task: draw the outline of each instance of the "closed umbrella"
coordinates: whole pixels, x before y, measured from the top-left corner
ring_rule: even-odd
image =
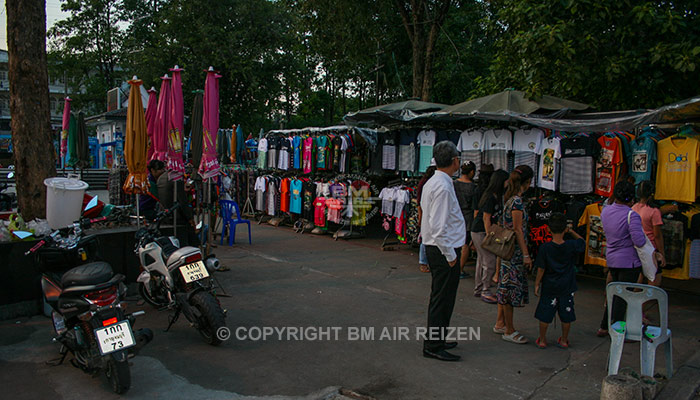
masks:
[[[203,98],[201,89],[194,92],[195,94],[191,117],[191,143],[190,141],[191,158],[190,162],[194,166],[198,168],[201,162],[203,147],[203,141],[202,132],[203,126],[202,122],[203,118]]]
[[[70,104],[71,100],[68,96],[65,99],[63,114],[60,147],[60,156],[63,164],[65,167],[65,157],[68,151],[68,133],[70,121]]]
[[[167,163],[168,149],[168,131],[170,127],[170,119],[171,111],[170,107],[171,99],[170,88],[171,78],[166,74],[165,76],[161,77],[162,81],[158,102],[156,119],[155,124],[155,129],[153,138],[154,152],[150,160],[156,159]]]
[[[76,151],[76,158],[71,160],[71,164],[74,168],[78,168],[82,169],[90,166],[89,151],[89,146],[87,130],[85,119],[85,115],[82,111],[78,113],[77,122],[77,127],[75,143]]]
[[[214,71],[212,66],[208,68],[205,84],[205,88],[203,100],[203,152],[201,162],[199,168],[199,172],[203,179],[207,179],[219,175],[219,164],[217,159],[216,138],[219,126],[219,89],[218,80],[221,76]]]
[[[147,157],[148,161],[152,158],[154,151],[153,141],[153,137],[155,132],[155,125],[157,110],[157,91],[153,87],[148,90],[149,95],[148,102],[145,114],[146,125],[148,138]]]
[[[140,86],[143,82],[135,77],[128,82],[131,86],[129,95],[126,126],[124,155],[129,174],[123,186],[123,190],[129,194],[140,194],[148,192],[148,184],[146,168],[147,162],[147,133],[145,116],[141,98]]]
[[[168,138],[168,158],[169,180],[181,180],[184,175],[183,152],[184,113],[184,104],[182,91],[181,70],[176,64],[175,68],[169,69],[173,72],[171,91],[171,107],[170,126]]]
[[[74,113],[70,112],[67,144],[68,150],[68,157],[65,163],[69,166],[74,166],[74,164],[78,158],[77,141],[77,119]]]

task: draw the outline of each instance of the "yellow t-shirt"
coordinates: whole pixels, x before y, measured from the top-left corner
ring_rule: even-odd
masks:
[[[607,266],[605,255],[606,253],[606,240],[601,218],[602,206],[597,203],[587,205],[578,223],[578,226],[586,225],[586,247],[584,263],[588,265],[597,265],[605,267]]]
[[[672,200],[693,203],[699,194],[698,176],[697,171],[700,164],[700,142],[693,138],[668,138],[658,142],[658,163],[655,198],[659,200]]]

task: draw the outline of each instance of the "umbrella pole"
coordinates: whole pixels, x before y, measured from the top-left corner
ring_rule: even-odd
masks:
[[[140,229],[140,194],[137,193],[136,196],[136,201],[137,219],[137,229]]]
[[[173,222],[174,236],[177,237],[177,217],[178,213],[174,211],[173,218]],[[177,185],[178,181],[174,181],[173,190],[173,202],[177,202]]]

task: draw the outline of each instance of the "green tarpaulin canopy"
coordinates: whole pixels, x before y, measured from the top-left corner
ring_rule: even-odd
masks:
[[[363,123],[379,125],[383,125],[401,123],[413,117],[426,113],[439,111],[449,106],[444,104],[425,102],[417,100],[410,100],[394,103],[386,104],[369,108],[348,114],[343,118],[347,123],[351,125]]]

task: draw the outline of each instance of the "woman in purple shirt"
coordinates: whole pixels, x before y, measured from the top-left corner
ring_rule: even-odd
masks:
[[[640,215],[632,211],[628,224],[628,215],[635,200],[635,188],[633,184],[626,181],[618,182],[614,190],[615,203],[603,209],[601,217],[607,243],[606,255],[608,268],[612,277],[612,282],[625,282],[636,283],[642,269],[642,265],[634,246],[641,247],[646,243],[646,237],[643,231]],[[614,297],[611,322],[625,320],[626,304]],[[607,333],[608,325],[607,307],[606,307],[599,333]]]

